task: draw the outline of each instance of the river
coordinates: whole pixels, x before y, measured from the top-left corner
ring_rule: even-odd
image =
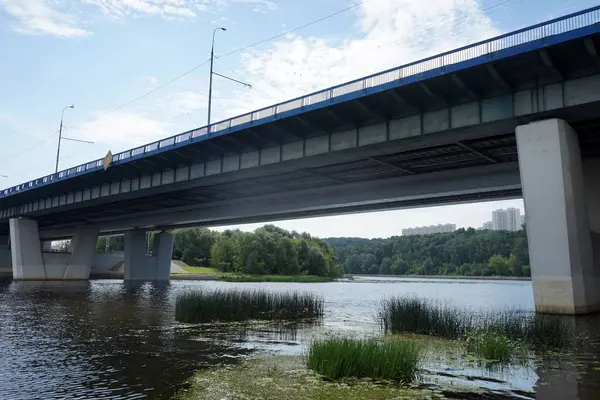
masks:
[[[114,280],[98,280],[86,282],[0,282],[0,398],[8,400],[61,399],[170,399],[197,370],[219,363],[235,362],[241,357],[259,352],[272,352],[284,354],[302,354],[308,341],[316,335],[332,334],[377,335],[380,329],[374,317],[381,299],[389,296],[407,294],[446,301],[462,308],[487,311],[513,309],[529,312],[533,310],[532,287],[529,281],[489,281],[361,277],[351,281],[324,283],[231,283],[212,281],[174,281],[165,285],[142,284],[134,285]],[[179,324],[174,320],[174,306],[177,295],[193,288],[236,288],[262,288],[275,291],[295,290],[319,293],[324,296],[326,310],[323,322],[317,326],[284,329],[267,325],[250,329],[240,326],[214,325],[202,327]],[[600,317],[584,317],[572,321],[580,331],[590,331],[590,340],[577,356],[568,358],[540,357],[539,362],[498,371],[450,371],[482,377],[482,386],[510,393],[534,393],[537,399],[600,399],[600,347],[596,336],[600,331]],[[430,365],[430,371],[440,366]]]

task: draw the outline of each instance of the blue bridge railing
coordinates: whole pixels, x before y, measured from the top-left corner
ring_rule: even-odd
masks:
[[[481,57],[495,52],[593,25],[600,22],[600,5],[585,10],[528,27],[460,48],[362,78],[258,110],[218,122],[214,124],[189,131],[113,155],[113,162],[119,163],[153,154],[159,150],[180,146],[201,137],[209,138],[257,121],[272,118],[283,113],[295,110],[302,110],[312,105],[334,100],[343,96],[396,81],[401,81],[408,77],[418,75],[431,70],[443,68],[451,65]],[[0,198],[79,175],[95,171],[103,168],[103,159],[99,159],[18,185],[0,191]]]

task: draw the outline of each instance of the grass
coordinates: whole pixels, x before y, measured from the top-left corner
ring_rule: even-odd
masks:
[[[386,341],[382,342],[372,339],[332,338],[334,339],[315,340],[310,346],[307,356],[307,366],[319,374],[333,380],[337,380],[345,378],[371,378],[377,380],[389,380],[403,383],[407,383],[413,380],[417,371],[421,354],[421,349],[416,343],[409,341]]]
[[[225,322],[255,320],[299,320],[311,318],[322,318],[324,309],[324,301],[322,297],[316,294],[291,292],[285,293],[273,293],[260,290],[218,290],[209,291],[196,291],[185,293],[177,298],[175,315],[177,321],[189,323],[203,323],[219,321]]]
[[[441,302],[433,302],[428,300],[411,297],[393,297],[382,301],[382,304],[378,313],[378,318],[383,328],[386,333],[413,333],[441,337],[449,339],[458,339],[464,336],[472,326],[472,317],[465,313],[452,308]]]
[[[330,282],[334,280],[330,277],[306,275],[291,276],[285,275],[247,275],[230,274],[222,276],[222,280],[230,282],[294,282],[311,283]]]
[[[466,339],[469,332],[475,332],[481,336],[480,330],[488,330],[502,336],[507,340],[520,342],[535,347],[568,348],[576,348],[582,340],[565,319],[557,316],[537,314],[526,314],[514,311],[510,311],[480,315],[476,315],[451,307],[444,303],[411,297],[395,297],[383,300],[377,316],[386,333],[411,333],[429,335],[449,339]],[[485,339],[495,340],[500,338],[491,336]]]
[[[196,274],[204,274],[219,275],[223,275],[223,272],[222,272],[216,268],[207,267],[189,266],[179,266],[184,270],[189,273]]]
[[[493,329],[477,329],[468,333],[466,339],[466,349],[471,353],[481,357],[487,360],[500,362],[501,363],[508,363],[511,359],[512,349],[514,348],[515,344],[503,334]]]

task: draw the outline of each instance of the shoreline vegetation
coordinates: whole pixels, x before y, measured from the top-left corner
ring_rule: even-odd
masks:
[[[387,239],[341,238],[320,239],[309,234],[285,230],[272,225],[266,225],[251,232],[236,230],[214,231],[204,228],[187,228],[174,231],[173,259],[195,267],[185,267],[188,274],[198,274],[199,279],[219,279],[238,282],[303,282],[330,281],[349,275],[368,275],[423,278],[458,279],[529,279],[530,273],[527,238],[524,230],[515,232],[462,229],[449,233],[407,236],[393,236]],[[106,247],[118,251],[124,251],[123,235],[98,238],[97,251],[103,252]],[[181,274],[174,279],[194,279]],[[152,233],[148,240],[151,249],[153,240]],[[309,278],[305,276],[319,277],[323,279]]]
[[[470,383],[478,379],[467,376],[457,385],[444,379],[449,374],[434,372],[441,361],[455,371],[495,370],[514,365],[529,365],[537,354],[567,354],[575,350],[584,338],[579,336],[567,322],[556,317],[508,311],[496,313],[475,312],[457,309],[444,302],[409,296],[383,299],[374,318],[381,324],[380,336],[363,338],[326,334],[308,340],[303,356],[265,355],[242,360],[234,365],[218,366],[196,373],[189,381],[189,388],[179,393],[174,399],[193,400],[220,398],[271,399],[303,399],[308,398],[345,399],[428,398],[505,399],[495,392]],[[316,318],[322,317],[324,304],[320,298],[310,294],[288,293],[287,297],[275,293],[256,291],[225,290],[197,293],[178,299],[177,308],[197,309],[204,307],[210,312],[211,318],[193,316],[199,322],[207,322],[232,320],[249,321],[256,317],[275,322],[284,320],[295,321],[297,310],[302,310]],[[235,310],[234,318],[226,313],[227,309]],[[192,301],[193,305],[180,306],[180,302]],[[307,316],[299,314],[296,318],[301,319]]]
[[[175,317],[178,322],[188,323],[235,322],[256,320],[279,321],[297,321],[323,318],[324,309],[324,300],[321,296],[310,293],[291,292],[277,293],[261,290],[235,290],[218,289],[214,290],[193,290],[178,297],[176,301]]]

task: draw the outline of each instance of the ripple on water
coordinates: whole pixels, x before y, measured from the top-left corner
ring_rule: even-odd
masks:
[[[310,284],[276,283],[242,283],[175,281],[168,285],[129,285],[119,281],[63,282],[0,282],[0,391],[2,399],[14,400],[47,399],[169,399],[195,371],[222,363],[231,363],[256,352],[269,351],[279,354],[300,355],[314,336],[346,334],[368,336],[380,334],[374,317],[381,298],[409,293],[434,299],[450,300],[458,306],[491,310],[513,308],[528,311],[534,309],[530,282],[507,282],[471,281],[467,283],[403,279],[358,279],[353,282],[341,282]],[[174,303],[178,294],[191,289],[204,287],[217,288],[263,288],[276,291],[298,290],[319,293],[324,296],[326,308],[325,317],[320,325],[288,326],[257,325],[251,328],[232,325],[195,326],[176,323],[174,319]],[[592,361],[599,353],[595,348],[578,363],[541,361],[537,364],[490,376],[505,383],[499,384],[503,390],[509,388],[527,391],[536,387],[541,394],[548,386],[558,393],[557,376],[569,376],[577,389],[599,394],[600,371]],[[461,377],[470,376],[488,377],[480,368],[464,368],[445,372]],[[595,327],[600,326],[597,319],[584,322]],[[477,385],[490,386],[490,381],[480,380]],[[427,368],[442,370],[444,365],[432,365]]]

